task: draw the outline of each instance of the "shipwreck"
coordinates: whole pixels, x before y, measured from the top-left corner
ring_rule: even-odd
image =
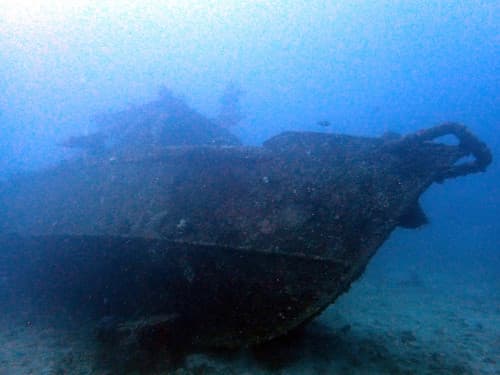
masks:
[[[447,123],[404,136],[376,138],[309,132],[287,132],[271,138],[259,147],[242,146],[225,133],[226,142],[213,143],[156,145],[147,149],[123,147],[63,163],[55,167],[5,182],[0,187],[0,263],[9,264],[0,294],[3,299],[24,295],[46,307],[62,305],[69,311],[83,312],[101,322],[103,339],[130,335],[166,345],[184,345],[210,347],[235,347],[253,345],[273,339],[307,323],[335,301],[363,272],[370,259],[397,226],[417,227],[427,220],[418,202],[420,196],[431,184],[485,170],[492,160],[488,147],[462,125]],[[436,139],[451,134],[457,139],[456,144],[439,143]]]

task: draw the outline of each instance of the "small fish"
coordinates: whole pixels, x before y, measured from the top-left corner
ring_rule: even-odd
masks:
[[[331,124],[328,120],[321,120],[323,121],[319,121],[318,120],[317,125],[324,127],[328,127],[332,125]]]

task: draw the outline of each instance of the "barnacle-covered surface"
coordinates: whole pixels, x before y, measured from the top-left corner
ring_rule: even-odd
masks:
[[[330,304],[360,276],[370,259],[397,225],[417,227],[425,218],[418,205],[418,197],[434,182],[484,170],[491,160],[488,149],[463,127],[455,124],[444,125],[398,139],[357,137],[317,133],[285,133],[269,140],[261,147],[223,146],[174,146],[139,152],[132,148],[126,152],[77,160],[46,171],[12,181],[2,187],[2,248],[13,249],[12,256],[21,260],[16,275],[32,275],[27,290],[34,290],[38,296],[88,310],[94,317],[115,316],[119,327],[138,320],[154,322],[164,342],[181,337],[190,345],[231,347],[259,343],[283,334],[313,318]],[[460,140],[458,146],[432,142],[433,138],[452,133]],[[454,164],[470,153],[475,161],[458,165]],[[21,276],[18,285],[27,285]],[[141,332],[148,331],[142,323]]]

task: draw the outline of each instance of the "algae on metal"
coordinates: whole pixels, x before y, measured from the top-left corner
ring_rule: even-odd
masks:
[[[96,320],[112,319],[115,334],[137,328],[135,334],[164,345],[236,347],[257,344],[284,334],[312,319],[330,304],[360,276],[372,256],[397,226],[416,227],[425,222],[425,216],[418,204],[419,197],[432,183],[484,170],[491,161],[491,155],[486,146],[461,125],[444,124],[406,136],[374,138],[307,132],[287,132],[270,139],[261,147],[192,145],[153,148],[147,152],[134,150],[74,161],[5,184],[0,195],[2,201],[1,248],[6,249],[0,260],[19,264],[13,282],[40,298],[40,304],[65,304],[71,310],[85,311]],[[448,134],[458,137],[458,145],[446,145],[432,140]],[[468,155],[473,155],[474,161],[455,164]]]

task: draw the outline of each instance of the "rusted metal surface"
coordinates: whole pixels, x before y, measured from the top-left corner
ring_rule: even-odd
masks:
[[[161,332],[156,339],[167,342],[180,336],[193,345],[232,347],[259,343],[283,334],[314,317],[330,304],[361,275],[369,260],[397,226],[416,227],[425,222],[425,216],[418,206],[418,198],[432,183],[484,170],[492,159],[486,146],[460,125],[445,124],[400,138],[371,138],[315,133],[284,133],[267,141],[262,147],[222,146],[191,146],[162,148],[143,154],[126,153],[69,163],[50,170],[10,182],[2,187],[1,247],[7,249],[2,257],[23,259],[19,274],[32,275],[30,280],[17,276],[16,283],[61,303],[59,296],[72,306],[84,306],[97,317],[115,316],[122,333],[135,326],[141,332]],[[435,144],[434,139],[448,134],[455,135],[460,142],[456,145]],[[454,163],[471,154],[475,161],[458,165]]]

